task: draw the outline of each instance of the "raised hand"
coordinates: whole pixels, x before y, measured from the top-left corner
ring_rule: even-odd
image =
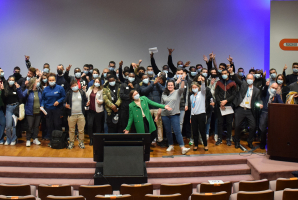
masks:
[[[229,54],[229,58],[226,59],[231,63],[232,63],[233,59]]]
[[[208,59],[206,55],[203,55],[203,60],[206,62],[208,62]]]
[[[70,66],[66,67],[66,71],[70,71],[71,67],[72,67],[72,65],[68,65]]]
[[[151,51],[150,57],[153,58],[154,53],[152,52]]]
[[[213,50],[211,54],[213,55],[209,58],[212,58],[214,60],[216,56],[213,52]]]
[[[233,66],[232,66],[229,64],[227,64],[228,70],[229,73],[233,73]]]
[[[30,56],[25,55],[25,59],[27,62],[30,58]]]
[[[186,67],[190,67],[189,66],[191,62],[189,61],[187,61],[184,66]]]
[[[65,106],[66,107],[64,108],[71,109],[69,104],[66,103]]]
[[[87,75],[84,73],[80,76],[83,77]]]
[[[264,71],[263,76],[264,77],[266,77],[266,71]]]
[[[123,65],[123,61],[121,60],[119,63],[119,67]]]
[[[170,56],[173,52],[175,50],[173,49],[169,48],[171,49],[167,48]]]
[[[286,69],[288,68],[286,64],[283,69],[283,71],[288,70]]]
[[[16,88],[19,88],[20,86],[16,81],[15,84]],[[2,85],[3,85],[3,84],[2,83]]]
[[[142,62],[142,61],[140,58],[139,62],[139,66]]]

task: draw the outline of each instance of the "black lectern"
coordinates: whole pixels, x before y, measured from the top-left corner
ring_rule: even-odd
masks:
[[[114,190],[119,190],[122,183],[131,184],[136,184],[147,183],[147,174],[145,162],[150,160],[150,149],[151,139],[150,134],[145,133],[141,134],[102,134],[95,133],[93,136],[93,149],[94,159],[97,163],[94,178],[94,185],[110,184]]]

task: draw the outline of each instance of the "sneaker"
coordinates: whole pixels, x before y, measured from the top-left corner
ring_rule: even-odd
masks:
[[[166,151],[169,152],[174,150],[174,146],[172,145],[170,145],[167,149]]]
[[[191,147],[194,143],[194,140],[192,139],[190,139],[189,144]]]
[[[74,142],[70,142],[68,146],[68,149],[73,149],[74,145]]]
[[[37,145],[40,145],[41,144],[39,140],[37,139],[39,138],[37,138],[33,140],[33,143]]]
[[[214,139],[217,143],[218,139],[218,135],[216,133],[214,136]]]
[[[79,143],[79,148],[84,149],[85,149],[84,143],[82,142]]]
[[[182,154],[184,155],[191,149],[189,148],[183,148],[182,150]]]
[[[233,137],[231,135],[230,141],[233,142]]]
[[[16,143],[16,141],[13,141],[13,143],[12,141],[10,145],[14,146]]]
[[[209,134],[207,134],[206,136],[207,142],[209,139]]]
[[[9,145],[7,141],[5,141],[4,145]]]
[[[218,139],[215,145],[217,145],[217,146],[221,144],[222,143],[220,139]]]
[[[26,147],[30,147],[31,146],[31,142],[32,141],[28,140],[26,142]]]
[[[227,146],[231,146],[231,141],[229,140],[227,140]]]

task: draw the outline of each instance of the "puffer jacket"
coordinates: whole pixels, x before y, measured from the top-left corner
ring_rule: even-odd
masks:
[[[17,87],[17,93],[20,99],[26,99],[25,110],[25,115],[33,115],[34,98],[34,91],[29,91],[29,94],[27,93],[28,89],[25,89],[23,92],[20,86],[18,89]],[[41,106],[42,97],[42,94],[40,90],[38,90],[38,95],[40,103]]]
[[[160,104],[161,102],[161,96],[165,88],[164,86],[163,86],[159,83],[154,84],[154,81],[150,81],[150,85],[147,84],[147,85],[142,82],[140,84],[140,94],[141,96],[145,96],[149,99],[155,102]],[[149,109],[155,109],[157,108],[150,105],[149,104]]]

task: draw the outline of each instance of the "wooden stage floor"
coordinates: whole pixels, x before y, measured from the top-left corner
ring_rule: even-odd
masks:
[[[47,146],[50,141],[44,141],[40,139],[41,135],[39,133],[39,138],[42,144],[38,145],[31,143],[31,147],[26,147],[26,138],[24,133],[23,136],[15,146],[8,145],[8,146],[1,145],[0,156],[12,156],[35,157],[68,157],[93,158],[93,147],[89,145],[89,139],[87,135],[85,138],[85,149],[80,149],[78,146],[78,141],[75,141],[75,146],[72,150],[66,149],[53,149]],[[222,144],[216,147],[213,137],[211,136],[208,142],[209,151],[204,151],[203,145],[199,145],[198,151],[193,151],[191,145],[191,150],[186,155],[201,154],[220,154],[235,153],[239,153],[244,152],[240,149],[235,149],[233,141],[231,146],[227,146],[225,139]],[[160,147],[158,146],[150,148],[154,151],[149,155],[152,157],[157,157],[177,155],[181,155],[181,151],[179,145],[176,144],[174,152],[166,152],[166,147]],[[247,145],[247,142],[241,139],[241,143],[246,149],[250,150]],[[258,148],[253,152],[258,153],[266,153],[266,151]],[[185,146],[189,147],[188,143],[189,141],[185,138]],[[259,142],[253,142],[255,146],[259,144]],[[242,138],[245,139],[245,136]]]

